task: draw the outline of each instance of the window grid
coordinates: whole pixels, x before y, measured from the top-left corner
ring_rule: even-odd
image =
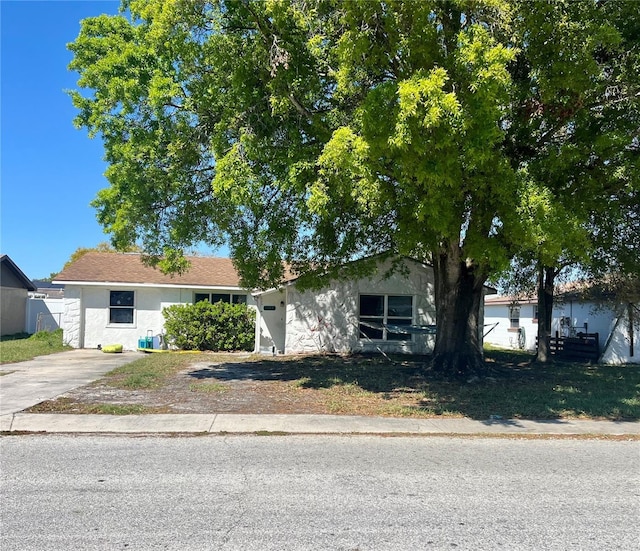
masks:
[[[125,291],[111,290],[109,296],[109,324],[134,324],[135,296],[134,291]]]
[[[194,303],[203,301],[207,301],[213,304],[220,302],[238,304],[247,304],[247,294],[220,293],[206,292],[204,293],[195,293],[194,298]]]
[[[518,329],[520,326],[520,307],[510,307],[509,309],[510,329]]]
[[[360,338],[367,338],[372,340],[403,341],[412,340],[412,334],[396,333],[389,331],[383,326],[387,324],[400,325],[411,325],[413,321],[413,297],[409,295],[368,295],[362,294],[360,298],[359,320]],[[383,328],[372,327],[365,324],[382,324]]]

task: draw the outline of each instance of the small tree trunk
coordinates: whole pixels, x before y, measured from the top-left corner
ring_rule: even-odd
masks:
[[[539,265],[538,272],[538,287],[537,291],[538,297],[538,324],[537,328],[538,336],[538,350],[536,360],[542,363],[546,363],[551,359],[549,349],[549,339],[551,335],[551,329],[553,308],[555,269]]]
[[[487,368],[483,359],[482,342],[480,334],[480,314],[483,297],[483,289],[485,278],[478,275],[474,265],[461,260],[458,250],[450,248],[448,254],[442,253],[434,262],[436,309],[436,340],[433,363],[433,368],[450,378],[455,378],[487,375]]]
[[[634,336],[635,328],[634,317],[633,304],[629,302],[628,307],[628,326],[629,348],[629,356],[633,358],[635,353],[634,348],[635,343],[634,342]]]

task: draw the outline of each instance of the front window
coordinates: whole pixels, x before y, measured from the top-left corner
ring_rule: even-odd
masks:
[[[109,324],[133,324],[134,320],[134,291],[110,291],[109,318]]]
[[[360,295],[360,302],[359,317],[361,334],[370,339],[407,341],[412,339],[411,334],[402,332],[402,326],[411,326],[413,319],[413,297],[400,295]]]
[[[203,301],[207,301],[213,304],[220,302],[238,304],[247,304],[247,294],[215,293],[195,293],[194,300],[195,303]]]
[[[509,309],[510,327],[512,329],[518,329],[520,326],[520,308],[518,307],[512,307]]]
[[[210,301],[211,305],[219,302],[230,303],[230,294],[226,293],[211,293]]]

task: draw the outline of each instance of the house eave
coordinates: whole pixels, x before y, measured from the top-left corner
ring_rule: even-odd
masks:
[[[177,284],[155,283],[138,283],[134,282],[104,281],[97,282],[89,281],[54,280],[53,283],[60,284],[67,286],[94,287],[115,287],[146,288],[181,289],[204,290],[208,290],[212,289],[228,291],[237,291],[246,293],[250,293],[250,290],[236,286],[209,284]]]

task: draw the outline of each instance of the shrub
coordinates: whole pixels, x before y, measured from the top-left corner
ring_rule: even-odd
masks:
[[[255,312],[243,304],[231,304],[220,302],[211,305],[207,300],[191,305],[175,305],[164,308],[165,328],[168,342],[183,350],[233,351],[244,350],[253,350],[255,330]]]
[[[30,340],[35,341],[49,342],[52,345],[62,342],[63,334],[63,330],[60,328],[53,331],[40,331],[30,336]]]

